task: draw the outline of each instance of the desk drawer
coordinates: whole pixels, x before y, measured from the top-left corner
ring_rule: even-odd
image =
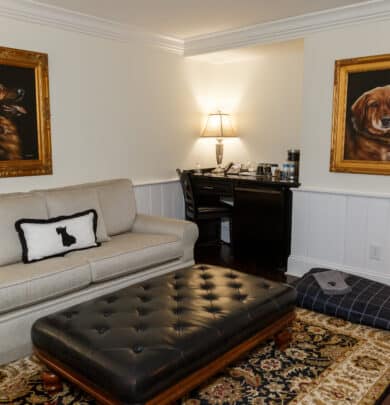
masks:
[[[233,186],[231,183],[222,181],[216,181],[201,179],[194,179],[193,184],[195,193],[199,195],[227,195],[231,196],[233,193]]]

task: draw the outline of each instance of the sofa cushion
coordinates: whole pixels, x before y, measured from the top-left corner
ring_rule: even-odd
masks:
[[[95,183],[96,190],[97,190],[102,211],[107,231],[110,236],[119,234],[130,231],[134,222],[136,215],[136,203],[134,191],[131,181],[127,179],[117,179],[117,180]]]
[[[109,240],[106,229],[98,197],[97,191],[93,189],[69,189],[67,190],[52,190],[40,192],[45,196],[49,215],[49,218],[66,215],[71,215],[80,212],[92,209],[96,211],[98,216],[97,232],[96,233],[98,242],[104,242]]]
[[[5,194],[0,197],[0,233],[1,237],[0,252],[0,266],[18,262],[22,260],[22,247],[17,233],[15,227],[15,222],[22,218],[48,219],[48,214],[45,201],[42,196],[24,193],[18,194]]]
[[[57,296],[63,295],[76,290],[80,290],[91,283],[91,275],[89,263],[85,259],[78,257],[63,257],[59,258],[53,258],[45,261],[28,264],[18,263],[0,267],[0,313],[6,312],[42,301],[50,299]]]
[[[38,190],[43,192],[48,191],[64,191],[86,189],[96,190],[98,194],[101,210],[108,235],[114,235],[130,231],[134,222],[136,214],[136,204],[135,195],[132,183],[129,179],[115,179],[104,181],[80,184],[48,190]]]
[[[183,250],[181,241],[175,235],[148,234],[133,233],[131,232],[111,237],[111,240],[103,244],[99,248],[90,250],[70,253],[69,256],[82,257],[90,262],[92,277],[92,282],[99,282],[129,274],[148,267],[161,264],[179,258],[183,255]]]

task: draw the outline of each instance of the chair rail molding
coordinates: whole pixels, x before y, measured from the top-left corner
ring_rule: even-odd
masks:
[[[304,188],[294,190],[293,201],[292,250],[288,265],[288,274],[300,276],[314,267],[323,267],[341,270],[379,281],[390,285],[390,195],[386,194],[324,190]]]
[[[360,3],[302,15],[244,27],[237,29],[218,32],[186,38],[184,44],[184,56],[192,56],[207,53],[259,44],[264,44],[302,38],[306,35],[312,33],[367,22],[381,21],[390,19],[390,2],[387,0],[373,0]]]
[[[368,192],[356,190],[348,190],[348,191],[341,189],[333,189],[325,188],[309,187],[301,186],[300,188],[292,189],[295,193],[304,192],[319,193],[328,194],[332,194],[352,196],[360,196],[370,198],[381,198],[390,199],[390,193],[376,192]]]
[[[184,43],[182,40],[168,36],[144,31],[134,26],[123,24],[118,22],[68,10],[60,7],[44,4],[34,0],[0,0],[0,16],[14,19],[26,22],[38,24],[75,32],[100,38],[125,42],[129,42],[135,39],[156,47],[179,54],[183,54],[184,48]]]

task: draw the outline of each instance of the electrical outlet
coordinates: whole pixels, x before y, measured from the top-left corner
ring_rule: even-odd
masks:
[[[369,254],[370,259],[373,260],[380,261],[382,258],[382,247],[383,246],[371,244],[373,245],[370,245]]]

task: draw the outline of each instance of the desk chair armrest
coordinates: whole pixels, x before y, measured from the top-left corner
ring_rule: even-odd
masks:
[[[193,249],[198,236],[198,228],[196,224],[188,221],[156,216],[141,214],[137,214],[135,221],[132,228],[132,232],[159,234],[168,234],[177,236],[182,242],[184,253],[182,261],[193,260]]]

